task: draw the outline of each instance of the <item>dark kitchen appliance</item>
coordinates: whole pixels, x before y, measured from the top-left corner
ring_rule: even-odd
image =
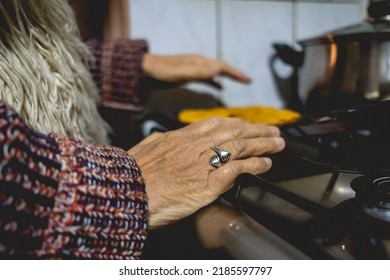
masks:
[[[386,100],[390,98],[390,0],[370,0],[368,8],[368,17],[366,21],[313,38],[300,41],[302,52],[288,45],[275,43],[276,57],[295,68],[291,78],[287,106],[304,113],[315,116],[321,116],[332,110],[342,108],[346,106],[364,104]],[[274,68],[273,73],[277,81],[285,81],[277,75]],[[286,93],[281,95],[286,97]]]
[[[288,99],[288,106],[316,119],[309,118],[298,123],[281,127],[287,145],[285,151],[273,157],[273,167],[271,171],[259,176],[244,174],[238,178],[234,188],[223,196],[226,200],[310,258],[317,259],[390,259],[390,104],[388,100],[390,95],[390,1],[370,0],[367,21],[311,39],[300,41],[303,51],[297,51],[286,44],[275,44],[276,56],[294,67]]]
[[[279,154],[273,156],[273,167],[269,172],[257,176],[244,173],[237,179],[234,188],[223,195],[224,199],[310,258],[317,259],[390,259],[390,104],[390,100],[374,104],[357,106],[340,111],[333,111],[325,118],[317,120],[307,120],[281,127],[282,132],[286,140],[286,150]]]
[[[224,245],[234,258],[267,259],[390,259],[390,101],[381,101],[328,112],[326,116],[319,118],[304,116],[299,122],[279,127],[286,141],[286,150],[272,157],[274,167],[268,172],[259,176],[244,174],[238,177],[233,188],[222,196],[221,200],[236,208],[239,212],[244,213],[242,220],[234,222],[220,235]],[[164,131],[177,128],[183,125],[176,121],[157,115],[145,119],[144,124],[145,136],[154,131]]]

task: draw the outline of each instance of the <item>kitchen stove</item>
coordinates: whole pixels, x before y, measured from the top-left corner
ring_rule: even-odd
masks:
[[[229,224],[220,234],[222,242],[233,258],[242,259],[390,259],[390,101],[379,101],[331,112],[325,117],[319,118],[303,117],[299,122],[279,127],[286,142],[286,149],[281,153],[271,156],[274,165],[269,172],[257,176],[244,173],[238,177],[233,188],[222,196],[220,201],[236,208],[241,216]],[[154,131],[165,131],[181,127],[184,125],[160,115],[147,117],[143,124],[144,136],[148,135]]]
[[[235,185],[231,190],[223,195],[223,199],[246,214],[308,258],[319,259],[390,259],[390,155],[389,151],[390,123],[390,103],[386,101],[352,108],[332,113],[328,116],[319,120],[304,120],[299,123],[283,126],[281,130],[286,140],[286,151],[273,156],[273,165],[272,170],[259,176],[244,174],[237,178]],[[278,244],[278,249],[283,251],[283,247]],[[267,258],[273,258],[273,255],[268,255]],[[301,258],[296,255],[290,258]]]

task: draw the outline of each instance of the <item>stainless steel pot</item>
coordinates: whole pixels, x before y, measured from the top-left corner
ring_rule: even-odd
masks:
[[[288,103],[288,107],[314,115],[326,114],[333,109],[339,109],[350,106],[390,99],[390,0],[383,1],[373,0],[369,3],[368,12],[369,18],[364,22],[317,37],[298,42],[302,45],[303,51],[297,51],[286,44],[274,44],[276,56],[294,67],[295,71],[292,77],[298,81],[292,81]]]

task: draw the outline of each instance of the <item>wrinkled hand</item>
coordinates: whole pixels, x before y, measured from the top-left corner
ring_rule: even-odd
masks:
[[[146,190],[149,200],[149,227],[154,228],[175,222],[195,212],[199,209],[211,203],[232,186],[236,177],[243,172],[255,174],[263,173],[271,167],[272,163],[270,159],[262,156],[280,151],[284,148],[285,143],[279,136],[279,130],[275,127],[253,124],[235,118],[211,118],[191,124],[181,129],[165,133],[155,133],[128,151],[135,159],[140,167],[145,180]],[[210,147],[217,146],[231,153],[230,161],[217,169],[209,165],[209,160],[215,153]]]
[[[161,56],[149,54],[145,54],[143,59],[142,68],[145,74],[155,79],[166,82],[176,83],[194,81],[203,81],[218,87],[218,84],[213,79],[219,76],[225,76],[242,83],[250,83],[250,78],[238,70],[227,64],[221,61],[206,58],[199,55],[185,55],[165,56]]]

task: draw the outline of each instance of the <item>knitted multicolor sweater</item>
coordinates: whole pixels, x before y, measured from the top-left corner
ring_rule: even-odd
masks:
[[[148,50],[145,40],[118,39],[118,40],[100,42],[95,40],[88,41],[87,44],[96,60],[95,63],[90,70],[94,80],[100,91],[100,95],[102,100],[102,104],[106,107],[125,110],[140,111],[144,108],[141,100],[145,100],[145,97],[140,98],[139,83],[142,72],[141,64],[144,53]]]
[[[147,200],[143,178],[135,160],[123,150],[109,146],[87,145],[64,136],[40,134],[26,126],[23,119],[4,103],[0,103],[0,258],[12,259],[19,258],[55,258],[130,259],[139,257],[147,234]],[[140,64],[142,55],[146,48],[142,41],[126,41],[114,43],[94,43],[90,46],[97,58],[97,67],[91,71],[100,88],[104,105],[123,108],[142,108],[140,100],[137,94],[137,81],[140,75]]]

